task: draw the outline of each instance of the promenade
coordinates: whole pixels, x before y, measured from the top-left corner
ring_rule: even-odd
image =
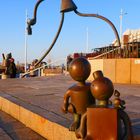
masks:
[[[56,75],[58,76],[40,77],[30,78],[18,79],[14,79],[0,80],[0,99],[1,109],[14,117],[19,120],[23,123],[27,125],[27,120],[25,121],[20,117],[24,117],[24,115],[16,115],[16,112],[13,113],[10,109],[11,105],[8,106],[9,102],[7,104],[7,100],[22,107],[23,107],[31,112],[35,113],[40,116],[54,123],[67,129],[70,124],[72,121],[72,116],[69,114],[63,114],[61,110],[61,107],[63,103],[63,97],[68,87],[69,87],[76,82],[69,77],[70,76],[60,75]],[[121,99],[124,99],[126,102],[126,107],[125,111],[127,112],[131,119],[133,130],[135,137],[136,140],[140,139],[140,85],[129,85],[115,84],[115,89],[117,89],[121,94]],[[44,130],[40,130],[40,128],[36,128],[33,130],[37,132],[41,132]],[[45,122],[41,119],[41,123],[36,125],[42,125],[40,124]],[[13,107],[14,110],[18,107]],[[56,140],[54,137],[54,135],[52,139]],[[20,108],[20,113],[22,113],[21,109]],[[29,118],[30,121],[33,118]],[[28,113],[25,113],[25,117],[26,115]],[[51,133],[51,130],[47,130],[50,131]],[[32,126],[32,124],[29,125]],[[73,140],[72,137],[71,140]]]

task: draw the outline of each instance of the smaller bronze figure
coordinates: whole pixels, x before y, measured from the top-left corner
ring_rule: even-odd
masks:
[[[130,120],[126,112],[123,111],[125,102],[119,98],[120,94],[117,90],[114,91],[114,87],[112,83],[108,78],[104,77],[102,72],[101,71],[97,71],[93,73],[93,75],[94,79],[91,85],[91,91],[96,100],[96,105],[87,108],[87,112],[82,115],[80,126],[76,131],[76,134],[77,138],[81,138],[84,140],[98,140],[96,139],[105,140],[133,140],[131,126]],[[109,99],[113,94],[113,92],[114,92],[115,98],[113,104],[114,105],[111,105]],[[124,131],[122,131],[123,125],[124,127]]]
[[[96,105],[103,106],[104,106],[108,105],[109,101],[108,99],[112,96],[114,89],[113,82],[112,84],[111,80],[106,77],[104,77],[102,71],[97,71],[93,73],[93,77],[94,79],[92,83],[91,84],[91,90],[92,94],[97,100],[97,101]]]
[[[75,59],[70,63],[69,68],[69,72],[71,76],[74,80],[78,81],[78,83],[73,85],[73,86],[68,89],[64,96],[64,104],[62,108],[63,112],[68,113],[66,112],[72,113],[74,118],[74,122],[72,124],[69,129],[70,131],[74,131],[79,127],[80,123],[81,115],[85,112],[87,107],[90,105],[95,103],[95,101],[92,95],[91,96],[90,87],[90,83],[86,83],[85,81],[88,77],[90,73],[91,69],[89,62],[84,58],[82,57],[80,57]]]
[[[125,106],[125,101],[120,99],[120,92],[117,90],[115,90],[114,93],[115,98],[113,102],[114,106],[114,107],[119,109],[119,108],[124,110],[125,108],[124,104]]]

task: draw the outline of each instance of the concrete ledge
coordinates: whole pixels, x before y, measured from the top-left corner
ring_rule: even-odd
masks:
[[[30,128],[48,140],[77,140],[77,139],[74,132],[71,132],[65,127],[56,123],[56,122],[51,121],[44,117],[40,116],[40,115],[33,112],[29,110],[24,107],[21,106],[22,103],[21,102],[16,104],[16,99],[13,98],[13,101],[8,100],[9,97],[6,95],[8,97],[0,97],[0,109],[10,115],[24,124],[28,127]],[[34,109],[31,105],[30,107],[32,111]],[[49,118],[51,115],[51,113],[47,114],[50,115]],[[12,99],[11,96],[10,98]],[[56,118],[51,118],[54,119]]]
[[[24,107],[23,103],[18,101],[18,104],[14,103],[15,102],[17,101],[13,97],[9,97],[14,101],[7,100],[8,96],[6,95],[7,96],[6,98],[2,97],[0,97],[0,109],[13,117],[22,123],[36,132],[48,140],[77,140],[77,139],[74,132],[70,132],[67,128],[63,126],[58,124],[58,123],[51,121],[44,117],[40,116],[40,115],[33,112],[21,106],[21,103]],[[54,119],[55,119],[55,117],[51,115],[53,114],[48,113],[48,117]],[[140,140],[140,137],[135,135],[134,140]],[[31,110],[34,110],[35,108],[31,106],[30,105]],[[80,138],[79,140],[81,140]]]

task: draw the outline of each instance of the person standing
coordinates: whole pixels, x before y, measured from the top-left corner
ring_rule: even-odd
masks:
[[[17,70],[16,66],[14,62],[14,59],[12,58],[8,59],[10,60],[9,69],[8,67],[9,70],[10,78],[16,78],[16,74]]]

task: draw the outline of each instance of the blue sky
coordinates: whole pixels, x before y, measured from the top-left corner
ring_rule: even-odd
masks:
[[[74,12],[70,12],[65,14],[65,19],[62,31],[57,42],[46,60],[50,59],[54,60],[64,58],[69,54],[75,52],[86,52],[86,30],[88,26],[89,33],[89,52],[92,48],[99,47],[104,45],[109,44],[113,41],[115,37],[109,25],[103,21],[95,18],[84,18],[77,16]],[[0,52],[6,54],[12,52],[15,61],[24,62],[24,43],[25,21],[25,12],[27,8],[29,18],[32,18],[34,6],[37,0],[9,0],[7,1],[1,1],[0,8]],[[38,9],[37,24],[33,28],[33,35],[28,37],[28,54],[27,58],[29,63],[36,58],[40,58],[44,51],[48,48],[52,41],[58,28],[61,15],[60,14],[60,6],[61,0],[45,0],[41,4]],[[106,17],[112,21],[116,27],[119,33],[120,18],[119,17],[121,8],[129,14],[123,16],[123,32],[127,29],[140,29],[140,16],[139,11],[140,0],[73,0],[77,6],[79,11],[83,13],[97,13]],[[0,61],[2,61],[2,57],[0,57]]]

